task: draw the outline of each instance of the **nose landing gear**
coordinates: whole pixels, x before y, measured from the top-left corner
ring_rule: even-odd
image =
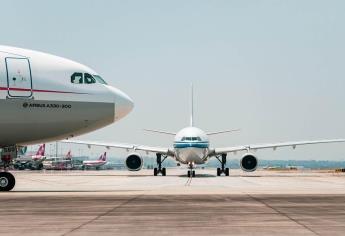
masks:
[[[225,168],[226,162],[226,160],[227,154],[222,154],[221,156],[221,160],[218,155],[217,157],[216,155],[216,157],[219,161],[221,164],[221,168],[217,168],[217,176],[222,176],[220,175],[224,173],[226,175],[224,176],[229,176],[229,168]]]
[[[189,163],[188,165],[189,169],[187,173],[187,175],[190,179],[190,177],[195,177],[195,170],[193,170],[194,164],[195,163]]]
[[[157,161],[158,168],[154,168],[154,176],[156,176],[160,173],[163,175],[161,176],[166,176],[166,168],[162,168],[162,164],[165,160],[168,157],[166,156],[165,155],[162,161],[162,154],[158,153],[156,153],[156,163]]]

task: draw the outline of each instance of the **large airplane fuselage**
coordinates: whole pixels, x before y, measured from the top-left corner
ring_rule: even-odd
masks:
[[[209,152],[209,140],[206,134],[201,129],[194,127],[186,127],[176,134],[174,142],[175,159],[184,164],[203,164],[207,161]]]
[[[16,145],[24,145],[61,139],[77,136],[100,128],[110,124],[122,118],[132,110],[133,103],[129,97],[119,90],[106,84],[96,72],[86,66],[70,60],[48,54],[30,50],[4,46],[0,46],[0,105],[1,109],[0,124],[0,146]]]

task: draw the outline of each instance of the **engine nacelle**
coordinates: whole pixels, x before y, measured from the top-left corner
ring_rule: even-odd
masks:
[[[131,153],[126,159],[125,163],[128,170],[133,171],[137,171],[141,170],[143,164],[143,160],[141,156],[137,153]]]
[[[251,172],[255,171],[258,165],[258,161],[257,159],[254,155],[250,153],[245,153],[247,154],[244,154],[240,162],[240,166],[242,170],[247,172]]]

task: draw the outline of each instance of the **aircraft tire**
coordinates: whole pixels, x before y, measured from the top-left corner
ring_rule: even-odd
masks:
[[[166,176],[166,168],[162,168],[162,176]]]
[[[217,176],[220,176],[221,174],[221,169],[219,168],[217,168]]]
[[[15,185],[15,178],[11,173],[7,172],[0,172],[0,191],[9,191],[13,189]]]
[[[157,176],[158,172],[158,169],[156,168],[154,168],[154,176]]]
[[[187,175],[190,179],[191,176],[191,172],[192,171],[188,170]]]
[[[195,177],[195,171],[193,169],[192,173],[192,177]]]
[[[228,176],[229,176],[229,168],[226,168],[225,171],[225,175]]]

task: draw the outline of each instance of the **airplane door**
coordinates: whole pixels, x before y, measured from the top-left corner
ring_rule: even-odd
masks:
[[[32,80],[30,64],[29,60],[26,58],[7,58],[5,59],[6,63],[7,75],[8,93],[10,97],[31,97],[32,95]]]

